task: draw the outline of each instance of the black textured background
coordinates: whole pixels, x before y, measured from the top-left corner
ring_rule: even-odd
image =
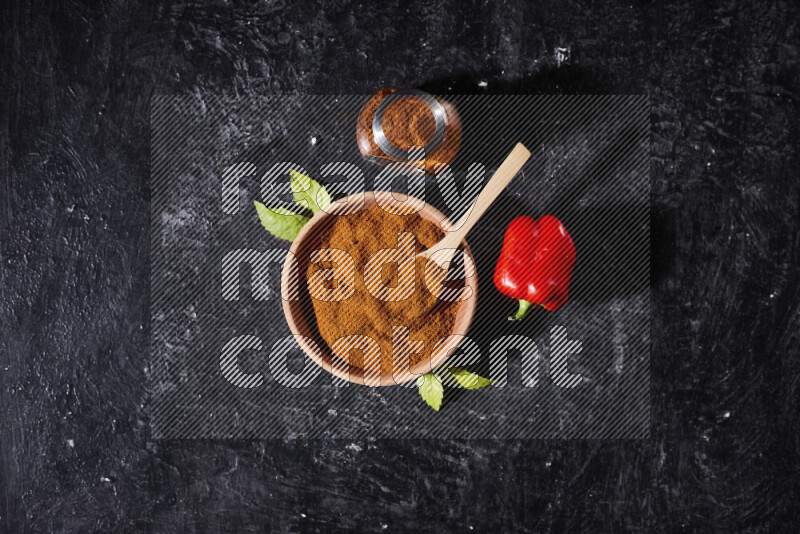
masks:
[[[800,378],[800,182],[798,178],[798,6],[792,2],[679,3],[668,6],[568,2],[448,2],[380,4],[260,2],[247,7],[221,2],[150,5],[131,2],[106,2],[90,8],[70,1],[2,4],[0,283],[0,529],[7,532],[238,531],[434,531],[560,532],[793,531],[800,494]],[[652,438],[642,442],[451,442],[447,441],[281,442],[161,442],[150,440],[147,390],[148,340],[149,100],[152,94],[208,92],[243,95],[283,92],[366,93],[389,83],[441,92],[647,93],[651,96],[653,217]],[[569,62],[558,64],[556,48],[570,48]]]

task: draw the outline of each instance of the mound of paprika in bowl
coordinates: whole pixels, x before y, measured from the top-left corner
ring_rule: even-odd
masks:
[[[282,273],[283,308],[290,329],[300,345],[314,362],[338,377],[358,384],[388,386],[408,382],[438,366],[453,352],[469,328],[477,304],[477,276],[474,270],[465,270],[448,282],[446,294],[427,288],[425,270],[436,267],[414,256],[439,241],[450,224],[440,212],[428,204],[412,197],[400,202],[389,192],[370,192],[351,196],[336,202],[312,218],[293,242]],[[464,263],[475,265],[469,247],[463,242]]]

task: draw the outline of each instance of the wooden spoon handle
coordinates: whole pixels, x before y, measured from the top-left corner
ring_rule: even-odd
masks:
[[[519,142],[506,158],[486,185],[479,195],[472,208],[456,223],[457,230],[448,233],[442,240],[422,254],[427,257],[439,250],[448,249],[456,249],[479,219],[511,181],[529,158],[531,153]]]

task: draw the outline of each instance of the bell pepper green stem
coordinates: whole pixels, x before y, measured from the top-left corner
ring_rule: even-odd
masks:
[[[525,317],[525,316],[529,311],[535,304],[521,299],[519,301],[519,306],[518,310],[516,314],[507,318],[511,321],[519,320]]]

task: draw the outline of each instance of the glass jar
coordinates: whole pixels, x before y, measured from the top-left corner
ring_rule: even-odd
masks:
[[[360,152],[366,160],[385,165],[392,163],[404,163],[419,173],[436,174],[444,164],[450,164],[455,158],[461,144],[461,122],[455,107],[443,99],[418,90],[399,88],[383,88],[365,102],[359,114],[357,122],[357,141]]]

